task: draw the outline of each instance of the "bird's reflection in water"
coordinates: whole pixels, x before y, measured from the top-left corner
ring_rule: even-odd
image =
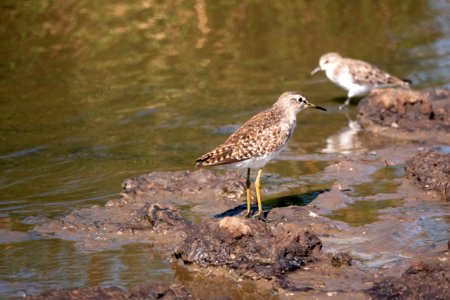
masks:
[[[351,120],[350,116],[346,112],[346,116],[348,120],[348,126],[343,129],[337,133],[331,136],[326,139],[326,147],[321,150],[324,153],[338,153],[347,154],[351,153],[360,152],[366,150],[359,138],[358,134],[361,130],[361,126],[355,121]]]

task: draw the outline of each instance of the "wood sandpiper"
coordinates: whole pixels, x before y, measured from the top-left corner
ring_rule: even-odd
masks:
[[[247,206],[246,216],[250,217],[251,200],[250,185],[251,187],[250,174],[250,168],[258,169],[257,176],[255,182],[255,187],[258,205],[258,211],[256,217],[263,218],[260,188],[260,180],[263,168],[268,162],[279,154],[288,143],[293,134],[296,124],[297,113],[308,108],[313,108],[326,111],[326,109],[308,102],[307,99],[298,92],[290,91],[283,93],[273,105],[270,109],[261,112],[252,117],[233,133],[228,138],[224,143],[205,154],[196,160],[196,166],[203,166],[228,165],[234,168],[240,169],[247,168],[247,174],[246,186]]]

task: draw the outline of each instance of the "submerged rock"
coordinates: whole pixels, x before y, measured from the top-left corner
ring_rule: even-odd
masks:
[[[392,89],[378,89],[374,90],[358,104],[358,122],[367,130],[402,138],[418,140],[432,140],[447,143],[450,141],[450,91],[444,90],[437,90],[428,92],[409,90],[411,89],[390,88]]]
[[[405,168],[409,178],[413,179],[415,183],[419,185],[426,190],[432,190],[437,192],[443,196],[445,200],[450,200],[450,154],[441,153],[433,150],[420,152],[405,162]]]
[[[388,277],[377,283],[370,289],[366,292],[374,299],[448,299],[450,294],[450,268],[449,264],[437,262],[428,263],[424,262],[417,262],[405,271],[400,278]]]
[[[134,300],[143,299],[163,299],[167,300],[184,299],[191,299],[193,298],[185,288],[176,284],[169,285],[161,283],[153,283],[135,287],[128,290],[124,290],[116,287],[95,287],[87,288],[55,289],[45,291],[40,294],[27,296],[25,299],[35,300],[46,299],[96,299],[100,300],[105,299],[136,299]]]
[[[316,259],[316,255],[323,245],[317,236],[292,224],[286,223],[269,224],[258,220],[233,217],[227,217],[220,220],[205,220],[194,229],[191,233],[174,251],[174,256],[181,264],[190,265],[194,264],[208,269],[216,267],[223,267],[234,270],[236,275],[258,279],[263,278],[269,279],[278,277],[285,272],[295,270]]]

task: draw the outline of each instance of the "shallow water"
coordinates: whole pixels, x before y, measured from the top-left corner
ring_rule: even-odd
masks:
[[[312,102],[328,108],[330,112],[311,111],[300,114],[298,127],[288,148],[279,159],[267,166],[265,183],[292,182],[292,190],[281,192],[277,197],[298,195],[327,187],[306,176],[319,172],[328,164],[312,160],[298,162],[304,154],[353,153],[373,149],[391,141],[378,141],[347,127],[348,117],[354,118],[355,105],[351,107],[349,117],[336,109],[346,96],[343,91],[329,83],[321,73],[312,77],[308,74],[316,65],[321,54],[333,50],[349,56],[367,60],[401,77],[411,79],[417,88],[449,87],[450,38],[449,3],[445,1],[360,1],[308,1],[263,3],[234,1],[221,2],[191,1],[57,1],[3,1],[0,5],[0,52],[2,56],[0,63],[0,229],[27,233],[37,221],[66,214],[73,209],[98,204],[117,196],[123,179],[157,170],[174,170],[191,169],[196,158],[225,139],[231,128],[240,124],[255,113],[269,107],[284,90],[300,90]],[[115,250],[90,253],[80,252],[71,242],[19,236],[9,239],[2,230],[0,237],[0,297],[54,287],[109,285],[127,286],[150,280],[172,281],[175,275],[165,260],[153,256],[153,251],[144,245],[131,245]],[[395,188],[386,179],[383,184],[356,188],[355,196],[386,193]]]
[[[334,211],[330,214],[324,216],[331,218],[331,219],[345,222],[352,226],[360,226],[368,224],[375,222],[379,220],[380,210],[390,207],[398,207],[404,202],[400,199],[389,199],[391,200],[371,201],[357,201],[352,204],[344,208],[339,209]]]

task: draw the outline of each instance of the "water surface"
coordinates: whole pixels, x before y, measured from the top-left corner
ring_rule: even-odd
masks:
[[[328,82],[323,74],[309,75],[322,53],[336,50],[347,56],[367,60],[401,77],[410,78],[417,88],[449,87],[450,38],[449,3],[445,1],[278,1],[271,3],[255,1],[84,1],[7,1],[0,3],[0,75],[0,229],[25,232],[33,228],[33,220],[58,217],[78,208],[99,204],[117,196],[123,179],[153,171],[191,169],[196,158],[225,139],[229,132],[220,129],[239,125],[252,115],[269,107],[284,90],[299,90],[314,103],[328,108],[329,112],[311,111],[300,114],[296,133],[281,159],[270,164],[266,174],[292,181],[317,172],[327,165],[311,161],[300,164],[290,159],[313,153],[366,151],[372,147],[371,138],[347,131],[348,117],[354,119],[355,106],[350,107],[349,117],[337,110],[346,93]],[[72,242],[31,237],[27,240],[13,243],[0,235],[0,296],[13,295],[54,287],[109,285],[127,286],[150,280],[173,281],[175,275],[164,259],[153,257],[153,251],[144,245],[131,245],[115,250],[90,253],[79,252]],[[305,179],[298,194],[315,190],[316,184]],[[376,190],[362,189],[362,193],[382,192],[391,186],[380,186]],[[147,268],[134,267],[145,263]]]

